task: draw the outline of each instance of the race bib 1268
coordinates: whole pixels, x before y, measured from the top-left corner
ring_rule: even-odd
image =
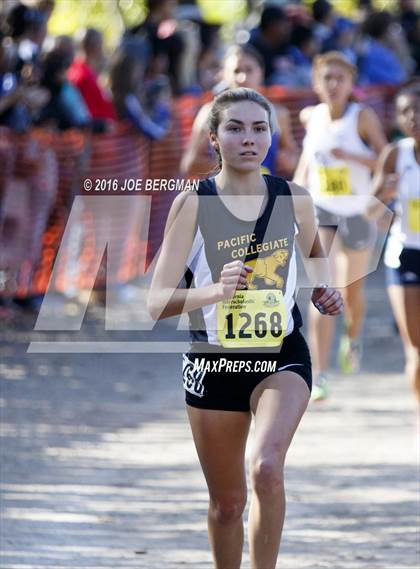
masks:
[[[273,347],[281,345],[285,333],[286,323],[286,314],[284,298],[282,292],[277,290],[246,290],[237,291],[232,299],[227,301],[220,301],[217,305],[218,338],[222,346],[227,348],[258,347]]]
[[[320,185],[320,190],[321,194],[331,196],[337,196],[350,195],[352,194],[349,168],[346,166],[340,167],[318,166]]]

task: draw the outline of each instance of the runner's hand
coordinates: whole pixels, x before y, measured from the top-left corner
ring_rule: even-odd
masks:
[[[340,148],[333,148],[331,151],[331,155],[336,158],[339,159],[345,160],[346,159],[350,156],[349,155],[347,152]]]
[[[224,265],[221,274],[219,282],[220,294],[221,299],[228,299],[232,298],[236,290],[240,290],[247,289],[247,275],[253,270],[251,266],[246,265],[241,261],[234,261]]]
[[[320,314],[333,316],[341,314],[343,311],[344,306],[342,297],[340,292],[334,288],[326,287],[321,287],[317,288],[314,288],[311,299],[314,305],[319,310]]]
[[[385,176],[381,189],[377,196],[383,203],[388,204],[393,201],[396,197],[398,192],[399,175],[394,173],[395,174],[389,174]]]

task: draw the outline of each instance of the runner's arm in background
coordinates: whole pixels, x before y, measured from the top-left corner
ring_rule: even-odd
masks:
[[[373,171],[375,170],[379,154],[385,146],[387,142],[381,123],[377,115],[373,109],[366,107],[360,111],[358,119],[358,134],[362,139],[375,154],[373,157],[367,157],[345,151],[340,148],[334,148],[331,152],[335,157],[340,159],[357,162],[368,167]]]
[[[306,186],[308,182],[308,165],[304,150],[303,149],[293,177],[293,182],[302,186]]]
[[[183,176],[194,176],[205,177],[214,169],[217,164],[217,160],[213,150],[210,146],[207,121],[209,115],[210,105],[206,104],[200,110],[195,118],[187,147],[181,160],[180,169]]]
[[[329,261],[325,254],[319,237],[313,201],[308,191],[302,187],[292,182],[289,185],[292,195],[294,211],[299,232],[297,236],[297,242],[303,258],[305,269],[312,285],[314,288],[311,299],[315,306],[322,314],[337,315],[341,313],[343,309],[343,301],[340,292],[334,288],[327,286],[330,281]]]
[[[276,106],[275,109],[280,132],[278,152],[276,159],[276,169],[281,172],[286,172],[292,176],[298,161],[299,155],[298,147],[292,133],[289,110],[282,106]]]
[[[388,205],[396,198],[398,191],[398,185],[399,177],[396,171],[396,161],[398,149],[395,144],[389,144],[382,151],[378,159],[378,163],[373,182],[373,194],[376,199],[381,201],[372,200],[368,205],[366,213],[367,217],[374,218],[380,216],[384,211],[382,204]]]
[[[305,154],[304,148],[303,147],[293,178],[293,182],[301,186],[306,187],[308,181],[307,177],[308,173],[308,166]],[[299,119],[303,127],[306,129],[309,120],[313,110],[315,106],[310,106],[301,110],[299,115]]]

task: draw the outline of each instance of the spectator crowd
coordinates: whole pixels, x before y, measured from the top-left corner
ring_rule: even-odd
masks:
[[[147,0],[147,16],[144,21],[125,32],[118,47],[110,57],[105,56],[102,31],[93,28],[81,30],[73,37],[68,36],[48,37],[47,32],[48,21],[54,8],[54,0],[41,0],[33,6],[18,2],[0,18],[0,124],[21,132],[27,130],[33,124],[49,126],[61,130],[69,128],[89,128],[98,131],[109,129],[116,119],[128,119],[137,130],[154,139],[164,136],[169,122],[169,102],[171,97],[212,90],[220,83],[222,64],[227,45],[221,40],[220,27],[203,22],[198,5],[170,0]],[[351,20],[338,14],[329,0],[315,0],[310,9],[296,2],[289,5],[265,4],[256,26],[242,29],[237,25],[236,37],[250,44],[260,53],[264,63],[264,81],[266,85],[280,85],[295,89],[310,88],[312,61],[317,54],[333,50],[341,51],[359,70],[358,85],[390,84],[398,85],[420,70],[420,23],[414,0],[399,0],[395,15],[385,11],[375,11],[368,2],[360,2],[359,21]]]

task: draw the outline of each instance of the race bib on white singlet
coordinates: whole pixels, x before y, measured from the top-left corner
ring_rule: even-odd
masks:
[[[249,290],[237,291],[231,300],[217,302],[218,338],[222,346],[228,348],[274,347],[281,345],[285,334],[286,324],[286,311],[284,297],[280,290]]]
[[[348,166],[338,167],[333,167],[321,165],[318,166],[318,170],[320,185],[320,192],[322,195],[335,196],[343,196],[352,194],[350,179],[350,172]]]
[[[420,198],[414,198],[409,200],[408,205],[408,225],[410,230],[415,233],[420,233]]]

